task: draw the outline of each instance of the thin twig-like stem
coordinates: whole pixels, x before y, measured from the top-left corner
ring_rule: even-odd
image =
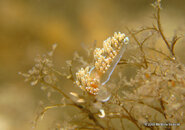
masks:
[[[157,28],[155,26],[153,27],[146,27],[141,29],[141,30],[136,31],[132,32],[135,34],[133,35],[136,35],[144,31],[149,31],[149,30],[153,31],[151,30],[158,32]]]
[[[146,48],[158,53],[166,57],[170,60],[172,60],[172,58],[168,56],[168,55],[161,51],[154,48],[148,47],[146,47]]]
[[[74,82],[75,80],[74,75],[73,77],[72,66],[69,66],[69,71],[71,75],[70,79]]]
[[[130,100],[125,100],[131,102],[136,102],[136,103],[144,105],[149,107],[150,108],[151,108],[160,113],[166,118],[166,116],[163,110],[162,108],[162,110],[159,108],[152,106],[141,101],[134,100],[128,99]]]
[[[141,128],[138,124],[136,119],[134,119],[132,115],[130,113],[124,106],[125,105],[121,105],[121,101],[120,101],[118,96],[114,96],[117,98],[118,98],[118,105],[123,107],[120,107],[127,113],[128,117],[128,119],[134,123],[138,128],[139,129],[141,130]]]
[[[98,121],[95,117],[93,113],[91,111],[84,107],[75,103],[74,105],[78,108],[79,108],[84,112],[88,114],[89,119],[93,121],[96,125],[97,126],[101,128],[101,129],[105,129]]]
[[[123,130],[125,130],[123,122],[121,118],[120,117],[120,121],[122,129]]]
[[[58,92],[66,98],[71,100],[71,98],[67,95],[60,89],[54,85],[47,83],[42,80],[41,83],[48,86],[52,88],[56,91]]]
[[[127,28],[128,31],[134,39],[138,45],[143,56],[144,64],[145,64],[145,68],[148,68],[148,64],[146,58],[143,48],[143,44],[141,44],[133,33]]]
[[[180,37],[175,36],[172,42],[171,46],[171,50],[174,56],[175,54],[174,53],[174,49],[175,45],[177,42],[178,41],[185,36],[178,36]]]
[[[112,119],[114,118],[118,118],[127,119],[128,120],[136,125],[136,127],[139,127],[137,128],[141,130],[141,128],[137,125],[136,124],[138,123],[135,124],[132,119],[133,118],[128,117],[130,116],[124,115],[115,115],[111,116],[107,116]]]
[[[154,35],[152,34],[150,35],[144,39],[141,43],[141,45],[142,47],[144,43]]]
[[[161,10],[160,4],[161,3],[157,2],[157,24],[158,30],[160,34],[166,45],[170,51],[171,53],[171,50],[170,45],[165,36],[162,29],[161,22],[160,12]]]
[[[44,116],[44,112],[45,114],[47,110],[48,112],[48,110],[62,106],[64,106],[67,104],[56,104],[54,105],[48,106],[44,107],[44,108],[39,115],[36,116],[35,122],[35,126],[36,128],[37,124],[39,118]],[[72,104],[68,104],[67,105],[71,105]]]
[[[168,42],[168,41],[165,36],[163,32],[163,30],[161,24],[161,19],[160,14],[161,10],[160,3],[161,2],[157,1],[157,18],[156,16],[157,23],[158,31],[160,34],[168,49],[173,57],[172,59],[175,60],[176,58],[175,59],[174,47],[176,43],[181,37],[179,37],[172,42],[173,43]]]
[[[165,108],[164,103],[162,99],[162,98],[159,99],[160,105],[164,114],[165,119],[167,119],[167,115],[165,113]]]
[[[74,106],[78,108],[84,112],[88,114],[89,119],[93,121],[96,125],[102,129],[104,129],[104,128],[98,121],[95,117],[95,115],[89,110],[81,105],[80,105],[75,102],[67,95],[61,90],[57,87],[53,85],[47,83],[43,81],[42,83],[52,88],[58,92],[66,98],[70,100],[73,104]]]
[[[121,61],[117,64],[119,65],[123,64],[127,64],[134,65],[138,67],[144,67],[142,68],[146,67],[142,64],[136,63],[129,63],[128,61],[124,60],[119,60]]]
[[[137,123],[137,122],[132,116],[128,110],[122,105],[122,109],[128,114],[129,118],[138,128],[139,129],[141,130],[141,128]]]

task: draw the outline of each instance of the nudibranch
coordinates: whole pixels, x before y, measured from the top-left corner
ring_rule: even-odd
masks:
[[[124,35],[126,34],[119,32],[117,33],[115,32],[113,37],[110,37],[106,39],[103,43],[103,48],[96,48],[94,51],[94,59],[95,61],[94,66],[88,66],[84,69],[85,68],[81,68],[76,74],[76,82],[77,86],[81,88],[82,90],[86,91],[90,94],[95,95],[97,95],[100,89],[100,86],[105,86],[105,85],[109,80],[116,66],[120,60],[124,52],[125,52],[126,46],[129,42],[129,38]]]

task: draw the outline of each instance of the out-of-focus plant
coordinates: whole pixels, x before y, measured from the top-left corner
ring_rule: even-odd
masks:
[[[89,63],[81,56],[77,53],[75,53],[73,60],[67,61],[66,72],[60,72],[54,69],[52,59],[53,53],[57,45],[53,45],[52,51],[45,55],[36,58],[36,63],[34,67],[26,73],[20,73],[32,86],[39,85],[46,87],[51,88],[57,92],[65,99],[62,103],[46,106],[38,116],[37,115],[36,121],[45,114],[46,111],[53,108],[69,106],[74,107],[80,110],[80,115],[78,112],[69,120],[58,126],[60,130],[67,129],[116,129],[183,129],[185,124],[185,66],[181,64],[174,52],[175,45],[183,38],[183,35],[174,35],[169,41],[162,28],[160,15],[161,9],[161,4],[160,0],[157,0],[152,4],[155,10],[154,19],[156,23],[151,26],[144,27],[137,29],[131,29],[127,28],[128,33],[128,37],[121,33],[115,33],[113,37],[111,37],[104,41],[103,48],[95,48],[95,47],[86,49],[88,55],[93,62]],[[67,93],[62,90],[57,79],[58,76],[66,77],[66,79],[74,83],[73,87],[82,89],[81,93],[77,93],[72,90]],[[135,66],[136,73],[131,79],[125,76],[121,67],[128,69],[128,66]],[[163,41],[159,44],[165,44],[170,53],[166,53],[153,46],[160,37]],[[81,63],[82,68],[77,71],[75,76],[73,70],[80,68],[73,65],[76,63]],[[118,78],[111,76],[116,66],[118,67],[116,71],[120,72],[116,74]],[[129,44],[126,50],[126,45],[129,40]],[[91,58],[93,54],[95,58]],[[123,58],[122,56],[125,51]]]

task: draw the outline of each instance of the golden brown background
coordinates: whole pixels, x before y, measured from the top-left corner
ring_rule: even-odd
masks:
[[[24,72],[32,66],[34,62],[34,58],[37,54],[41,54],[47,52],[51,48],[52,44],[57,43],[58,47],[55,54],[55,61],[56,65],[60,70],[60,67],[64,66],[65,61],[72,58],[75,51],[82,51],[81,43],[91,44],[96,40],[98,44],[101,44],[107,37],[112,35],[116,31],[124,31],[126,26],[133,28],[143,25],[148,25],[152,22],[151,18],[153,9],[150,5],[153,0],[0,0],[0,130],[28,130],[32,128],[31,122],[33,121],[38,110],[40,100],[44,101],[47,95],[41,91],[39,87],[30,87],[17,72],[21,71]],[[162,23],[166,34],[170,36],[175,32],[175,29],[184,29],[185,25],[185,0],[164,0],[163,2]],[[58,112],[62,112],[63,111],[52,110],[47,113],[44,119],[40,121],[36,129],[41,130],[49,129],[55,120]],[[184,63],[185,60],[185,56],[183,52],[185,46],[183,42],[177,45],[176,53]]]

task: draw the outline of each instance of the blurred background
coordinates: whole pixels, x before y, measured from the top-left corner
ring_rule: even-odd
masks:
[[[105,40],[108,36],[112,36],[115,31],[119,31],[124,32],[126,26],[130,28],[135,28],[144,25],[150,25],[152,22],[151,17],[154,9],[149,5],[154,1],[150,0],[0,0],[0,130],[27,130],[32,129],[32,121],[34,120],[37,113],[40,101],[45,102],[46,94],[38,87],[30,87],[18,73],[19,72],[26,72],[34,63],[34,59],[36,55],[45,53],[51,48],[52,44],[57,43],[58,45],[54,58],[55,63],[58,68],[64,66],[66,60],[72,59],[74,51],[82,51],[81,43],[88,45],[97,41],[98,46],[101,46],[103,40]],[[171,37],[176,30],[183,30],[185,26],[185,0],[163,0],[162,24],[166,34]],[[57,110],[52,112],[48,112],[43,120],[39,122],[37,129],[40,130],[45,130],[50,128],[55,120],[56,120],[57,112],[62,112]],[[179,56],[182,62],[185,63],[185,56],[183,52],[185,46],[182,41],[176,47],[177,56]]]

